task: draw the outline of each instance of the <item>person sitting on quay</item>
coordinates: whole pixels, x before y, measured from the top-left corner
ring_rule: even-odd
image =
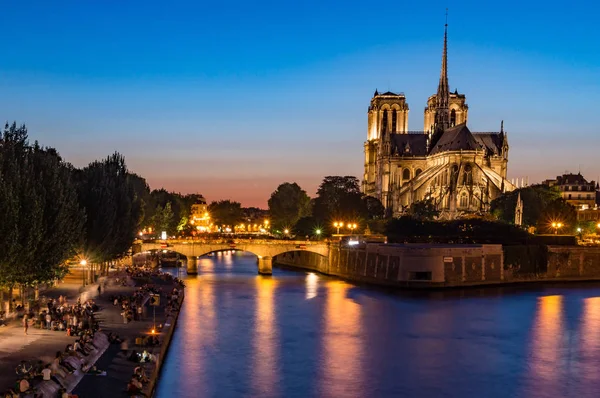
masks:
[[[127,392],[128,392],[130,396],[136,395],[146,397],[146,396],[142,391],[143,386],[141,382],[134,376],[133,376],[128,384],[127,388]]]
[[[144,384],[148,382],[149,382],[149,378],[147,376],[145,372],[145,369],[141,366],[137,366],[134,370],[134,377],[136,377],[140,382]]]
[[[27,377],[24,377],[18,382],[20,394],[24,395],[37,393],[37,389],[31,386],[29,382]]]

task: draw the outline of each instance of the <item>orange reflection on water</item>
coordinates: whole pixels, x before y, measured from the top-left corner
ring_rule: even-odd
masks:
[[[255,354],[254,357],[252,381],[254,383],[255,395],[266,397],[277,396],[280,372],[278,368],[278,338],[277,329],[275,323],[275,306],[274,302],[277,285],[276,281],[270,277],[256,276],[257,300],[255,314],[255,329],[253,345]]]
[[[180,323],[187,326],[178,328],[181,335],[181,340],[185,348],[186,355],[180,357],[180,383],[184,386],[189,385],[191,389],[199,381],[209,384],[208,376],[210,359],[203,348],[205,346],[210,346],[216,343],[216,332],[217,322],[214,298],[214,289],[210,275],[201,274],[215,268],[212,259],[202,258],[197,261],[200,274],[197,278],[188,278],[185,282],[187,286],[185,293],[184,309],[179,315],[185,319],[180,319]]]
[[[325,326],[323,348],[325,364],[323,368],[324,373],[321,380],[324,396],[335,397],[365,396],[363,392],[364,386],[364,370],[360,361],[363,356],[363,352],[366,342],[362,340],[361,306],[346,296],[351,285],[340,281],[327,281],[325,317]]]
[[[529,363],[530,364],[531,380],[534,385],[530,386],[531,391],[546,392],[558,391],[557,390],[563,382],[560,377],[562,344],[564,339],[563,332],[562,310],[563,308],[563,296],[554,295],[556,296],[545,296],[538,299],[537,313],[535,322],[533,328],[533,334],[531,342],[531,351]]]
[[[589,391],[594,391],[597,387],[597,383],[600,378],[598,374],[598,359],[600,356],[600,297],[594,297],[583,300],[583,316],[582,320],[579,351],[581,355],[582,366],[579,369],[578,376],[580,384],[583,390],[586,390],[586,385],[589,384]]]

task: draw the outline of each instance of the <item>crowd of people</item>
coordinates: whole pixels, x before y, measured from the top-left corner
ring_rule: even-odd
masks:
[[[33,307],[31,311],[23,315],[23,326],[25,330],[25,335],[30,326],[56,331],[64,331],[70,336],[80,335],[86,330],[92,329],[97,330],[97,323],[94,317],[94,312],[98,311],[99,309],[92,299],[88,300],[82,303],[78,300],[76,304],[69,304],[65,296],[61,296],[57,299],[42,300],[41,304]]]
[[[94,344],[94,336],[100,330],[95,314],[100,309],[93,300],[71,304],[62,296],[57,299],[43,299],[33,305],[29,311],[22,309],[22,323],[25,335],[31,327],[66,333],[69,336],[75,336],[76,340],[65,347],[64,351],[58,351],[51,363],[39,362],[33,366],[23,360],[16,369],[18,379],[13,388],[7,391],[2,397],[36,396],[41,393],[36,387],[42,382],[48,381],[56,384],[59,389],[59,397],[70,397],[66,392],[65,378],[78,370],[91,375],[106,375],[106,372],[96,368],[88,357],[99,349]],[[126,295],[115,295],[108,297],[112,304],[119,307],[124,323],[145,319],[144,307],[152,297],[163,297],[167,316],[178,308],[183,286],[183,281],[157,270],[134,268],[129,267],[117,278],[110,279],[112,283],[119,285],[138,286],[133,293]],[[138,363],[127,386],[127,390],[130,395],[143,396],[143,388],[149,380],[141,364],[155,361],[154,356],[144,348],[142,352],[128,351],[128,341],[111,332],[105,332],[109,343],[124,346],[126,358]],[[140,337],[140,343],[136,339],[136,344],[145,347],[151,347],[160,345],[158,334],[163,327],[159,324],[155,333]],[[168,293],[163,292],[163,286],[174,283],[176,287],[171,289]]]
[[[78,337],[73,344],[68,344],[63,351],[57,351],[53,360],[49,363],[45,363],[40,360],[34,365],[22,360],[15,370],[18,377],[14,387],[5,392],[3,396],[7,398],[19,397],[25,395],[30,394],[35,397],[38,393],[36,386],[39,382],[52,381],[59,387],[59,396],[64,397],[67,392],[63,384],[65,379],[76,371],[79,366],[83,372],[97,371],[88,360],[88,356],[100,348],[94,344],[94,337],[97,332],[97,323],[91,322],[88,327],[84,326],[78,329]]]

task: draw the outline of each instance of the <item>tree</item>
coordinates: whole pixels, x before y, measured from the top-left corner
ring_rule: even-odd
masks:
[[[413,218],[421,220],[433,220],[439,216],[440,211],[436,207],[435,203],[433,199],[427,199],[425,200],[417,201],[411,204],[408,213]]]
[[[318,222],[328,225],[335,220],[350,221],[358,221],[365,218],[368,214],[367,206],[361,195],[358,178],[350,176],[326,176],[318,189],[313,208],[313,215]]]
[[[229,226],[232,228],[243,220],[243,211],[240,203],[228,200],[220,200],[222,201],[213,202],[208,206],[208,210],[216,226]]]
[[[383,205],[380,200],[372,196],[364,195],[363,197],[363,201],[365,205],[367,213],[369,219],[372,220],[382,219],[385,213],[385,209]]]
[[[0,132],[0,211],[3,217],[0,227],[0,285],[11,286],[17,285],[32,286],[62,277],[66,272],[65,262],[74,254],[80,242],[81,230],[85,217],[79,206],[74,184],[71,179],[71,166],[64,162],[54,148],[41,148],[38,143],[29,144],[27,130],[24,125],[19,127],[14,123]]]
[[[167,202],[164,207],[158,206],[151,220],[151,222],[157,234],[161,234],[163,230],[169,235],[173,235],[176,231],[176,225],[174,225],[175,218],[171,206],[171,202]]]
[[[116,153],[101,161],[96,161],[76,173],[78,184],[79,201],[85,209],[86,215],[84,253],[90,262],[104,262],[124,256],[131,246],[139,228],[142,213],[142,209],[139,203],[140,199],[136,194],[136,180],[128,173],[124,158],[120,154]]]
[[[540,184],[531,186],[506,193],[492,201],[491,206],[491,211],[499,219],[509,223],[514,223],[515,209],[519,193],[523,203],[523,226],[535,227],[539,232],[546,233],[553,233],[554,231],[550,224],[554,221],[559,221],[565,226],[561,231],[564,233],[574,232],[577,223],[576,218],[576,210],[563,199],[559,191],[555,188]]]
[[[273,226],[280,229],[287,228],[295,225],[299,219],[310,215],[310,199],[307,194],[298,184],[286,182],[278,186],[276,190],[272,193],[268,203],[269,212]]]

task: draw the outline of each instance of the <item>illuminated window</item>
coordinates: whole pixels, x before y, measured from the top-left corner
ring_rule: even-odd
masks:
[[[464,193],[463,193],[460,198],[460,207],[462,208],[466,208],[468,205],[468,198],[466,194]]]
[[[450,124],[451,126],[455,126],[456,124],[456,112],[453,108],[450,113]]]

